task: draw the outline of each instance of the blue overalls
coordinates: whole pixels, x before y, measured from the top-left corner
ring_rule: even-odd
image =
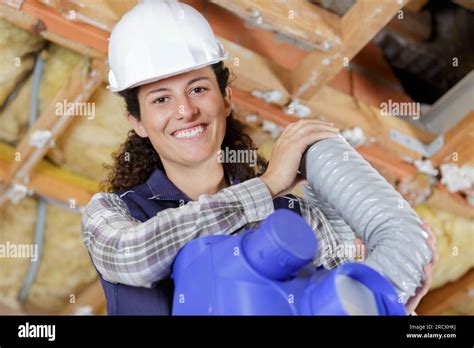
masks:
[[[170,315],[172,306],[174,286],[173,281],[170,277],[160,281],[152,288],[137,287],[121,284],[115,284],[104,280],[99,272],[100,278],[107,302],[107,315]],[[124,202],[133,217],[143,222],[154,216],[159,212],[168,208],[176,208],[192,200],[176,187],[167,177],[163,171],[156,169],[146,182],[126,191],[115,192]],[[301,212],[297,199],[291,195],[273,199],[274,209],[290,209],[301,216]],[[241,181],[229,179],[231,185],[237,184]]]

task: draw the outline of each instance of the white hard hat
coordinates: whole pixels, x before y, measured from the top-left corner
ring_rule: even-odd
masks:
[[[175,0],[143,0],[123,16],[114,28],[110,36],[108,56],[110,70],[109,75],[109,89],[114,92],[122,91],[128,88],[134,87],[199,68],[227,59],[223,46],[216,38],[208,22],[199,12],[189,5],[180,3]]]

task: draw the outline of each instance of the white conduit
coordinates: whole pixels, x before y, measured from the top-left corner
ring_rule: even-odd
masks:
[[[354,232],[362,238],[368,251],[365,263],[389,279],[395,287],[404,304],[415,292],[416,288],[420,286],[425,276],[423,269],[431,260],[431,250],[426,241],[427,234],[421,227],[422,223],[416,213],[397,191],[358,153],[341,137],[322,140],[311,146],[303,158],[300,170],[310,183],[305,188],[305,196],[321,209],[343,241],[350,240]]]
[[[47,205],[46,201],[41,198],[38,200],[37,215],[37,219],[35,228],[34,241],[34,245],[36,245],[38,249],[38,254],[36,260],[32,260],[25,277],[23,283],[22,287],[19,292],[18,297],[18,301],[23,304],[27,299],[31,288],[34,282],[38,272],[42,256],[43,250],[44,236],[46,220]]]
[[[41,260],[43,250],[44,234],[46,215],[47,204],[46,201],[40,198],[38,201],[37,214],[37,218],[34,235],[34,245],[36,245],[38,249],[38,254],[35,261],[32,260],[18,295],[18,301],[23,304],[27,299],[30,290],[33,284],[37,274]],[[40,57],[37,57],[35,64],[33,75],[32,89],[30,103],[29,127],[31,128],[38,118],[39,102],[39,92],[44,63]]]

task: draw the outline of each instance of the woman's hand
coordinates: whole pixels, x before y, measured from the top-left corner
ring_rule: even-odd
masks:
[[[415,295],[408,300],[406,304],[406,308],[407,314],[411,314],[415,310],[419,303],[421,299],[425,296],[429,289],[431,285],[432,279],[432,271],[437,264],[439,260],[439,254],[436,245],[436,238],[431,229],[427,221],[424,220],[422,227],[429,234],[427,241],[432,251],[432,259],[430,263],[426,266],[425,266],[424,270],[426,277],[424,281],[421,286],[416,289]]]
[[[277,196],[284,192],[292,189],[296,184],[304,179],[297,173],[303,154],[307,147],[320,140],[327,138],[337,137],[339,133],[339,129],[334,127],[332,123],[311,119],[297,121],[287,126],[278,139],[273,147],[271,157],[266,172],[260,177],[267,185],[273,197]]]

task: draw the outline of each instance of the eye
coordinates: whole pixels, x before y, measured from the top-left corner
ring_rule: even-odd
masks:
[[[202,94],[203,92],[208,90],[208,88],[204,87],[196,87],[191,90],[191,94]]]
[[[155,99],[154,99],[152,103],[155,104],[162,104],[166,102],[169,98],[170,97],[162,96],[160,97],[159,97]]]

